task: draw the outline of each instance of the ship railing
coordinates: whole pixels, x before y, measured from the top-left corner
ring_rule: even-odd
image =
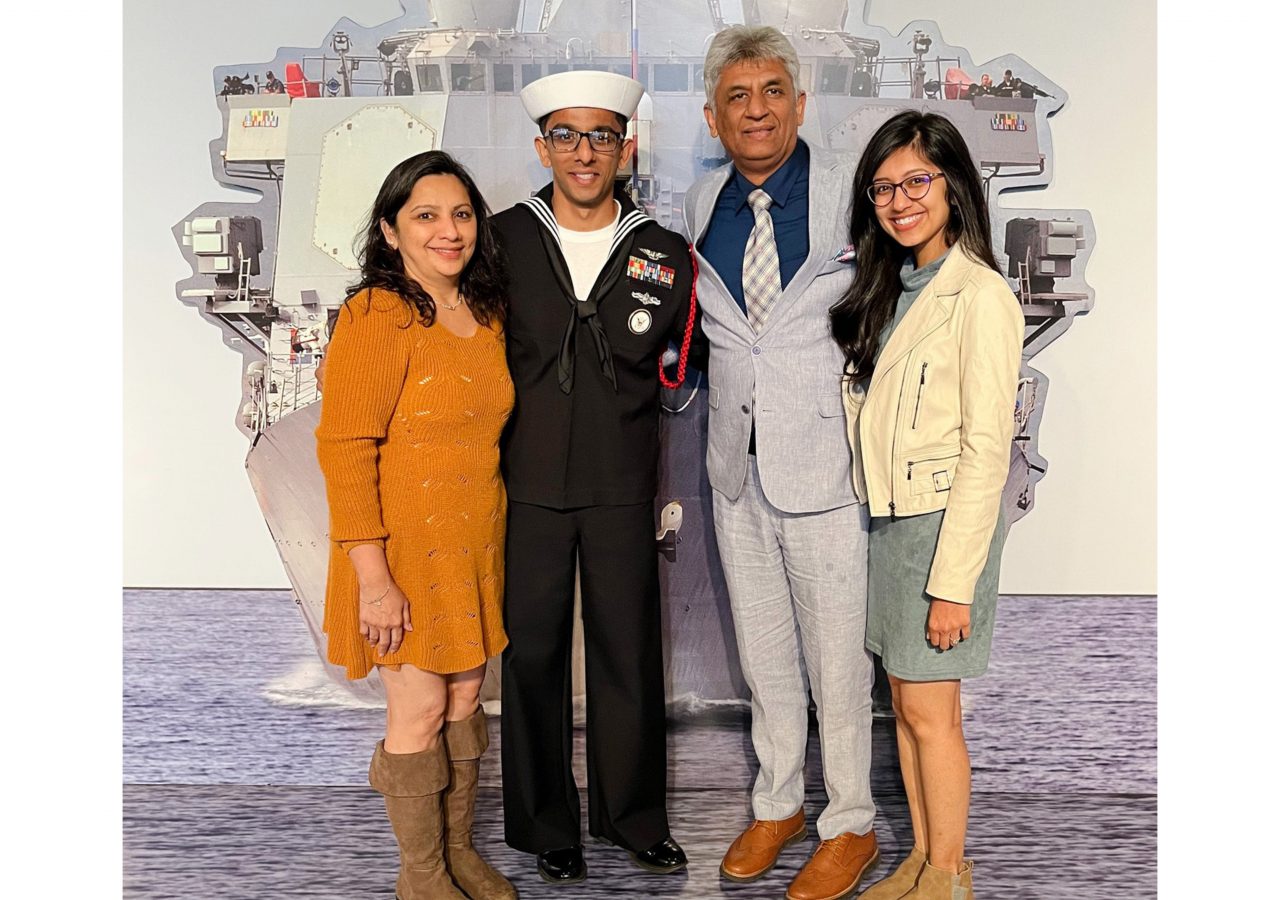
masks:
[[[926,72],[930,66],[934,69],[936,80],[941,86],[945,86],[945,73],[943,67],[944,62],[950,68],[961,68],[961,58],[943,57],[939,56],[927,61],[919,57],[877,57],[875,61],[877,72],[876,80],[878,88],[893,87],[907,87],[910,93],[916,91],[921,86],[913,76],[905,79],[890,79],[885,77],[886,66],[899,65],[908,67],[908,71],[914,75],[918,70],[916,67],[924,68]]]
[[[986,199],[990,202],[990,187],[992,179],[1001,178],[1024,178],[1042,176],[1046,170],[1046,160],[1044,154],[1040,154],[1038,165],[1034,168],[1026,164],[981,160],[980,165],[983,181],[983,188]],[[1017,167],[1015,171],[1002,171],[1009,166]]]
[[[373,94],[389,96],[394,93],[393,83],[397,72],[407,71],[413,79],[413,92],[433,94],[515,94],[532,82],[548,75],[571,70],[610,71],[636,78],[653,95],[685,95],[702,93],[703,57],[680,57],[672,53],[664,57],[655,55],[642,58],[634,73],[630,56],[603,55],[594,50],[586,50],[569,55],[564,48],[553,49],[548,45],[549,52],[497,52],[487,57],[473,52],[455,55],[413,55],[385,58],[347,54],[339,58],[323,55],[304,56],[301,60],[306,81],[320,85],[321,96],[339,96],[366,95],[360,88],[374,88]],[[378,65],[378,77],[363,78],[356,74],[360,63]]]
[[[401,67],[398,60],[375,56],[364,56],[344,53],[341,57],[317,56],[302,56],[301,61],[303,76],[307,81],[319,84],[322,96],[355,96],[354,87],[376,87],[375,95],[389,96],[392,92],[392,82],[396,69]],[[376,78],[360,77],[355,74],[362,65],[376,66],[380,72]],[[319,67],[319,77],[313,77],[317,66]],[[331,79],[337,83],[337,91],[330,83]]]
[[[651,58],[639,63],[634,74],[630,57],[606,56],[590,52],[570,58],[557,54],[535,54],[531,56],[512,54],[484,57],[475,55],[410,57],[407,64],[414,77],[416,92],[430,94],[516,94],[524,87],[548,75],[577,70],[608,71],[636,78],[654,96],[702,94],[703,59],[688,57]]]
[[[270,399],[266,406],[270,425],[295,411],[318,402],[320,397],[313,373],[315,365],[306,365],[296,361],[277,358],[272,368],[272,379],[276,391],[267,395]]]

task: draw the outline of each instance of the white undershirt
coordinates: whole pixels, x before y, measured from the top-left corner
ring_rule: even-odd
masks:
[[[561,249],[572,278],[574,291],[578,300],[582,301],[587,299],[594,284],[609,255],[609,250],[617,229],[620,216],[620,204],[615,200],[617,211],[613,221],[604,228],[592,231],[575,231],[567,229],[557,223],[557,227]]]

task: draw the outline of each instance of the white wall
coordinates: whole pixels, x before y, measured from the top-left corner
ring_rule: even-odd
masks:
[[[933,0],[869,0],[869,22],[897,32],[914,20],[936,20],[941,36],[982,61],[1013,52],[1070,92],[1070,102],[1053,120],[1055,182],[1047,191],[1019,195],[1017,206],[1090,209],[1098,234],[1087,277],[1097,293],[1096,307],[1033,363],[1052,380],[1039,445],[1051,468],[1037,490],[1036,509],[1014,529],[1006,551],[1002,582],[1005,593],[1155,593],[1155,0],[1037,3],[991,0],[975,5]],[[232,422],[239,404],[240,357],[222,344],[218,330],[174,297],[174,282],[190,273],[168,230],[202,202],[239,197],[217,185],[210,171],[207,144],[221,133],[211,71],[215,66],[271,60],[279,46],[316,47],[343,15],[367,26],[400,16],[397,0],[284,0],[255,6],[247,20],[216,5],[127,0],[125,4],[125,210],[125,426],[124,581],[127,586],[287,587],[287,582],[242,467],[247,443]]]
[[[1155,0],[1043,2],[992,0],[966,5],[949,0],[869,0],[868,20],[896,33],[914,20],[934,20],[949,43],[965,47],[977,62],[1013,52],[1069,92],[1070,101],[1052,121],[1054,182],[1046,191],[1018,194],[1009,205],[1091,210],[1097,235],[1086,278],[1096,291],[1095,308],[1031,363],[1050,378],[1050,389],[1038,447],[1050,469],[1037,488],[1035,509],[1012,530],[1004,557],[1001,588],[1005,593],[1156,593],[1156,23]]]
[[[124,582],[126,586],[210,587],[288,587],[288,583],[243,468],[248,443],[234,424],[240,401],[241,356],[222,344],[219,330],[175,298],[174,282],[191,274],[169,230],[203,202],[251,198],[219,186],[212,176],[207,143],[222,134],[213,78],[214,66],[271,61],[280,46],[317,47],[342,16],[367,26],[401,16],[398,0],[276,0],[248,5],[126,0],[124,43],[124,336]]]

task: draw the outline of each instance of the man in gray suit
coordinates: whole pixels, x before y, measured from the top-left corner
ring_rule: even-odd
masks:
[[[771,868],[782,848],[806,837],[803,768],[808,730],[806,675],[817,708],[827,805],[817,820],[820,846],[786,891],[789,900],[831,900],[851,894],[878,859],[869,782],[872,664],[865,647],[867,513],[854,496],[841,393],[843,358],[829,331],[828,311],[853,281],[846,246],[855,157],[809,146],[797,138],[805,107],[796,51],[775,28],[733,26],[716,35],[705,58],[706,121],[733,161],[696,182],[684,198],[685,225],[700,255],[698,293],[710,346],[708,467],[717,540],[728,589],[743,674],[752,693],[752,739],[761,767],[752,792],[753,822],[728,849],[720,871],[730,881],[755,881]]]

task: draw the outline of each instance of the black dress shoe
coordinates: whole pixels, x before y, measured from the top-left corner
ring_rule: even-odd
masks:
[[[683,850],[672,837],[668,837],[644,851],[630,853],[632,860],[641,867],[652,872],[666,874],[674,872],[683,868],[687,865],[687,859]]]
[[[583,848],[579,843],[567,848],[547,851],[537,855],[537,870],[543,881],[553,884],[570,884],[580,882],[587,878],[587,870],[583,855]]]

